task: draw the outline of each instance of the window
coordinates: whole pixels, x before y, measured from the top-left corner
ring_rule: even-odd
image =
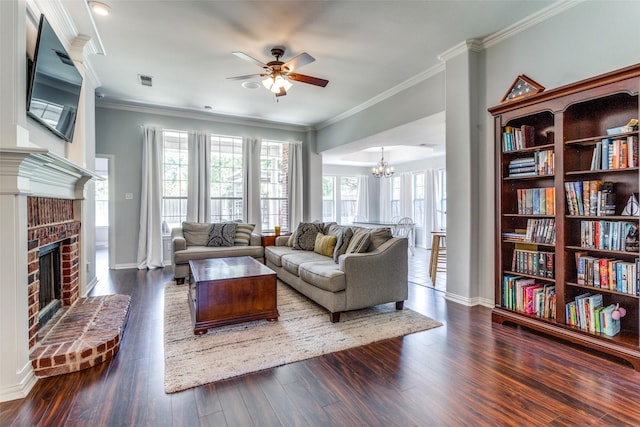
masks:
[[[323,176],[322,181],[323,215],[323,222],[329,222],[336,221],[335,202],[335,182],[336,178],[333,176]]]
[[[210,135],[211,149],[210,155],[211,163],[211,183],[210,192],[211,222],[217,222],[230,221],[243,218],[243,181],[242,172],[243,168],[242,139],[237,137]]]
[[[397,218],[401,217],[401,176],[395,176],[390,178],[391,204],[391,214],[392,218]]]
[[[437,171],[438,183],[437,182],[438,193],[438,197],[436,201],[437,206],[436,207],[438,226],[441,230],[446,230],[446,202],[447,198],[446,191],[446,169],[442,169]]]
[[[358,192],[358,176],[341,176],[325,175],[322,180],[323,202],[323,221],[328,222],[335,221],[341,224],[351,224],[356,216]]]
[[[358,190],[358,179],[354,176],[344,176],[340,178],[340,224],[346,224],[351,223],[356,215],[356,209]]]
[[[276,225],[279,225],[283,231],[289,231],[288,216],[288,144],[283,142],[262,140],[261,153],[261,173],[260,186],[262,231],[273,231]]]
[[[425,173],[415,173],[413,176],[413,217],[415,225],[419,227],[423,226],[424,222],[425,213],[424,208],[425,204],[424,191],[424,181]]]
[[[188,173],[188,132],[168,130],[163,130],[163,161],[162,204],[162,220],[168,224],[169,228],[180,227],[182,222],[186,220]]]

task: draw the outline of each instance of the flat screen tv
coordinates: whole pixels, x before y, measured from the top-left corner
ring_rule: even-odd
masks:
[[[69,55],[45,17],[41,14],[33,62],[30,68],[29,83],[27,97],[27,114],[36,120],[65,141],[72,141],[83,78],[75,66]]]

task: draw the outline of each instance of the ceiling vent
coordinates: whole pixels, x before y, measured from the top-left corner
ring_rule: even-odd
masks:
[[[138,77],[139,77],[139,81],[142,86],[145,86],[152,87],[153,84],[151,76],[143,75],[139,74]]]

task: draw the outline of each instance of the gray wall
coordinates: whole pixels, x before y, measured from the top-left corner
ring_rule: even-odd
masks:
[[[135,267],[136,262],[140,211],[142,148],[142,126],[146,125],[185,131],[200,130],[223,135],[246,136],[277,140],[299,140],[304,142],[304,163],[305,173],[312,169],[320,177],[320,169],[317,165],[319,156],[310,151],[307,132],[303,129],[296,130],[292,127],[282,126],[269,127],[257,125],[245,124],[238,120],[224,122],[200,117],[195,114],[176,113],[172,116],[170,111],[165,114],[152,109],[124,109],[97,107],[96,112],[96,154],[101,155],[113,155],[113,161],[109,166],[114,169],[115,182],[109,184],[114,186],[114,211],[114,216],[110,224],[115,230],[114,254],[116,259],[112,261],[116,268]],[[305,177],[305,187],[309,188],[305,193],[305,215],[313,216],[318,208],[313,200],[320,200],[319,207],[321,214],[321,186],[316,189],[312,184],[320,180]],[[133,199],[125,199],[125,193],[133,193]]]
[[[335,147],[350,143],[395,127],[441,112],[445,109],[444,90],[445,90],[444,73],[440,72],[423,81],[398,93],[393,96],[343,120],[318,130],[317,151],[322,152]]]

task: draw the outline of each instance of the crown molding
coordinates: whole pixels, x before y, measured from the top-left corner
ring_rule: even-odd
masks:
[[[479,52],[483,50],[483,45],[481,41],[475,39],[471,39],[462,42],[457,45],[438,55],[438,59],[443,62],[445,62],[463,53],[470,52]]]
[[[318,130],[336,123],[356,114],[401,92],[414,86],[419,83],[444,71],[444,64],[438,64],[416,75],[368,100],[363,103],[340,114],[328,120],[317,125],[316,128]]]
[[[586,0],[567,0],[565,1],[558,1],[539,11],[530,15],[511,25],[493,34],[486,37],[482,40],[482,45],[484,49],[494,45],[545,21],[574,7],[584,2]]]
[[[566,11],[585,1],[586,0],[560,0],[545,8],[495,33],[480,40],[474,39],[464,41],[440,54],[438,58],[443,64],[429,69],[365,102],[330,119],[317,125],[316,129],[321,129],[341,121],[394,95],[401,91],[410,87],[429,77],[430,77],[444,70],[444,63],[452,58],[464,52],[470,51],[475,52],[479,52],[487,48],[534,26],[550,18]]]
[[[78,35],[77,29],[73,21],[60,0],[27,0],[27,13],[30,17],[37,27],[39,20],[40,14],[44,14],[49,22],[57,32],[62,42],[67,50],[71,50],[71,43]]]
[[[225,115],[213,113],[207,113],[196,110],[183,109],[170,106],[142,104],[130,101],[101,101],[96,103],[96,107],[103,108],[152,114],[183,118],[202,120],[210,122],[216,122],[281,130],[297,132],[304,132],[315,129],[311,126],[302,124],[288,124],[263,120],[257,118],[238,116]]]

